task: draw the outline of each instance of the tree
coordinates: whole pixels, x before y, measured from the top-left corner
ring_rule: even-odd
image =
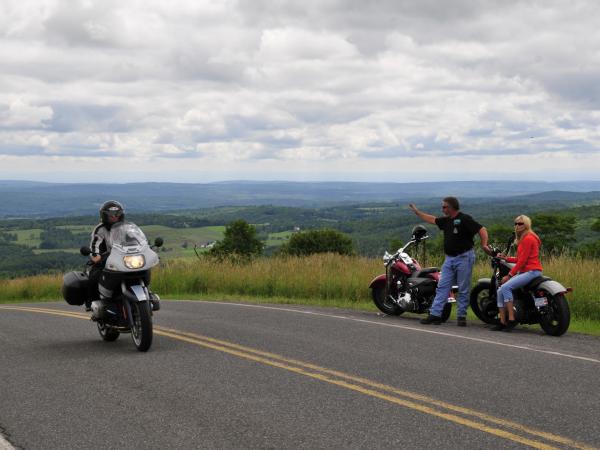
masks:
[[[591,230],[596,232],[600,232],[600,218],[599,218],[595,220],[595,221],[591,226]]]
[[[493,245],[499,246],[501,251],[505,251],[506,245],[509,239],[513,234],[514,230],[510,226],[498,223],[495,223],[490,226],[486,228],[488,232],[489,240],[490,245],[495,244]]]
[[[402,240],[397,238],[394,238],[390,240],[390,243],[389,247],[390,251],[394,251],[402,247],[404,244]]]
[[[532,228],[540,237],[542,241],[542,247],[546,252],[551,253],[559,252],[565,248],[570,247],[575,240],[575,230],[576,218],[571,215],[564,215],[544,213],[540,213],[532,217]]]
[[[332,229],[314,230],[304,231],[293,234],[288,242],[282,246],[280,253],[298,256],[305,256],[317,253],[325,253],[330,252],[345,255],[351,255],[355,253],[354,247],[351,238],[342,233]]]
[[[223,240],[216,242],[209,254],[215,256],[222,256],[234,254],[246,257],[258,256],[262,253],[264,245],[257,236],[256,230],[254,226],[241,219],[237,219],[226,226]]]

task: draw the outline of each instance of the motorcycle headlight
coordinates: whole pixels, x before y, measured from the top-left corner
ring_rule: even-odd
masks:
[[[145,259],[143,255],[127,255],[123,257],[123,261],[125,266],[130,269],[138,269],[142,268],[145,264]]]
[[[388,265],[387,264],[391,258],[392,254],[391,256],[387,251],[384,254],[383,259],[384,265]]]

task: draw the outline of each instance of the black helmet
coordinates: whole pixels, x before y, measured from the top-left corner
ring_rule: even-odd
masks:
[[[427,234],[427,230],[424,226],[420,225],[416,225],[412,230],[412,239],[419,241],[424,238]]]
[[[114,222],[109,222],[109,217],[112,216],[119,217],[118,222],[122,222],[125,216],[125,212],[122,204],[114,200],[111,200],[104,202],[99,211],[101,220],[104,225],[110,225]]]

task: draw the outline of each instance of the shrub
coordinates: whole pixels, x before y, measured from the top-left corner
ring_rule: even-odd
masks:
[[[322,229],[320,230],[310,230],[293,234],[288,242],[282,246],[281,253],[284,254],[298,256],[305,256],[320,253],[334,253],[342,255],[353,255],[355,252],[351,238],[344,234],[332,229]]]
[[[264,245],[257,236],[255,227],[240,219],[231,223],[225,228],[223,240],[217,242],[210,251],[208,255],[216,256],[221,258],[228,255],[236,255],[244,257],[252,257],[262,254]]]

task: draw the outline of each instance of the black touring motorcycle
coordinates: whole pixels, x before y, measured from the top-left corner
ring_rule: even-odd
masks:
[[[539,323],[544,332],[553,336],[560,336],[566,332],[570,323],[570,312],[568,303],[565,297],[566,293],[572,290],[546,276],[540,276],[522,288],[513,290],[513,305],[517,322],[521,324],[534,324]],[[499,324],[497,301],[497,291],[501,279],[508,274],[514,264],[509,263],[498,257],[500,253],[499,248],[491,247],[492,252],[491,263],[493,271],[491,277],[480,279],[472,290],[470,296],[470,305],[473,311],[479,319],[488,324]],[[507,255],[514,240],[514,234],[507,244],[505,253]]]
[[[106,341],[115,341],[121,333],[130,333],[134,344],[139,351],[146,351],[151,347],[153,333],[152,318],[153,311],[160,309],[160,298],[149,290],[150,278],[150,269],[158,264],[159,258],[154,249],[163,245],[162,238],[156,238],[154,245],[150,246],[142,230],[131,222],[121,222],[112,226],[110,233],[112,245],[110,251],[103,255],[106,260],[99,287],[100,299],[91,302],[92,314],[91,319],[96,322],[100,336]],[[68,304],[82,306],[89,295],[88,285],[91,262],[88,262],[84,271],[68,272],[63,279],[62,294]],[[81,247],[80,253],[88,257],[92,252],[89,247]]]

